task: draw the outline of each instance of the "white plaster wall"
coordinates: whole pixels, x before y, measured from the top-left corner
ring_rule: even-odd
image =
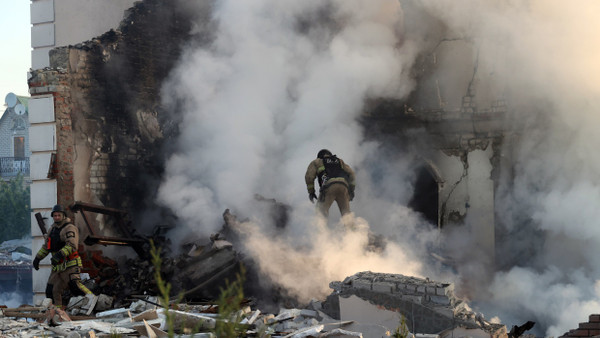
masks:
[[[465,215],[466,211],[466,203],[468,200],[468,189],[466,180],[462,177],[465,173],[463,164],[460,158],[456,156],[449,156],[439,150],[437,157],[432,161],[439,170],[442,176],[443,182],[440,187],[439,196],[439,204],[440,208],[445,202],[445,214],[440,216],[446,220],[448,214],[453,211],[458,211],[461,215]]]
[[[50,22],[54,22],[54,0],[36,0],[31,3],[30,8],[30,16],[31,24],[36,24]]]
[[[42,48],[35,48],[32,52],[31,57],[32,69],[42,69],[50,66],[49,57],[49,51],[54,47],[46,47]]]
[[[32,124],[48,122],[54,122],[54,107],[53,98],[50,94],[45,96],[39,96],[31,97],[28,102],[29,110],[29,122]]]
[[[54,24],[50,23],[44,23],[42,24],[34,25],[31,29],[31,45],[35,48],[40,47],[55,46],[55,30]]]
[[[49,52],[52,48],[70,45],[90,40],[112,29],[117,29],[124,16],[125,11],[134,5],[135,0],[32,0],[30,8],[31,12],[32,52],[31,57],[32,69],[42,69],[49,66]]]
[[[493,148],[489,147],[485,150],[477,150],[469,152],[467,158],[469,167],[468,182],[469,202],[470,206],[467,216],[467,222],[471,227],[471,231],[481,249],[488,253],[491,259],[494,255],[495,240],[494,223],[494,190],[493,181],[491,178],[491,172],[493,168],[490,159],[493,154]]]
[[[473,244],[480,248],[482,252],[486,253],[490,259],[493,259],[495,250],[494,211],[494,186],[491,177],[492,165],[490,161],[493,154],[493,148],[489,147],[485,150],[475,150],[468,153],[467,158],[468,168],[466,172],[459,156],[449,156],[440,151],[432,163],[438,168],[443,179],[439,194],[439,201],[440,209],[444,202],[446,207],[442,216],[446,221],[449,214],[456,211],[462,216],[466,216],[465,221],[470,227],[470,232],[473,237]]]
[[[56,180],[48,180],[42,181],[34,179],[30,187],[31,191],[31,207],[33,210],[31,218],[32,250],[32,255],[35,256],[44,243],[44,239],[35,217],[35,213],[40,212],[42,216],[49,218],[44,222],[48,230],[52,222],[50,217],[51,209],[57,202],[57,191]],[[49,256],[40,262],[40,270],[32,270],[33,285],[32,290],[34,294],[33,299],[34,304],[39,305],[45,297],[46,284],[51,270]]]
[[[51,151],[56,149],[56,137],[55,128],[54,124],[32,124],[29,129],[30,135],[30,148],[33,153],[43,151]]]
[[[48,153],[33,153],[30,157],[30,178],[33,180],[43,180],[47,179],[48,173],[50,166],[51,157],[51,153],[47,152]]]
[[[86,41],[103,34],[111,29],[117,29],[124,16],[124,12],[134,4],[135,0],[54,0],[55,14],[56,46],[65,46]]]
[[[41,238],[42,234],[36,219],[35,214],[39,212],[45,220],[44,221],[46,230],[48,230],[52,224],[53,223],[50,213],[51,215],[51,210],[49,207],[48,209],[42,210],[37,210],[31,213],[31,232],[32,236],[39,237]],[[33,248],[34,254],[36,253],[39,248],[37,246]]]
[[[52,208],[56,204],[57,198],[57,188],[55,180],[50,180],[46,181],[33,181],[31,187],[31,208],[34,209]]]

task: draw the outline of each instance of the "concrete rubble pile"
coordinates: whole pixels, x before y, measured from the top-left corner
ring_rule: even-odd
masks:
[[[152,296],[131,303],[129,307],[118,308],[95,313],[91,316],[81,316],[76,314],[83,313],[91,314],[86,306],[72,308],[64,311],[47,304],[38,307],[2,308],[0,312],[0,336],[5,337],[106,337],[118,335],[122,337],[168,337],[167,316],[171,317],[176,337],[217,337],[215,326],[221,320],[217,314],[218,308],[215,304],[203,305],[175,304],[168,310],[155,305],[158,300]],[[277,314],[264,314],[258,309],[253,309],[249,306],[244,306],[231,318],[238,318],[237,325],[242,335],[250,337],[364,337],[361,332],[350,331],[344,328],[353,325],[352,321],[340,321],[330,318],[320,310],[312,309],[283,309]],[[379,336],[383,337],[390,334],[382,330]],[[316,308],[320,303],[314,302],[309,306]],[[29,318],[29,320],[16,318]]]
[[[5,266],[28,265],[31,260],[31,249],[27,246],[29,240],[11,240],[0,243],[0,265]]]
[[[453,285],[399,275],[375,273],[366,271],[350,276],[344,280],[330,283],[333,291],[323,303],[315,300],[303,308],[280,309],[277,314],[262,313],[251,299],[245,299],[232,317],[244,336],[252,337],[390,337],[396,332],[406,332],[408,336],[414,336],[408,332],[417,332],[416,337],[507,337],[505,325],[489,323],[471,310],[465,302],[454,296]],[[112,308],[112,298],[106,295],[73,297],[64,311],[53,307],[48,298],[38,307],[26,306],[12,309],[2,308],[0,318],[0,337],[106,337],[118,335],[122,337],[168,337],[167,312],[171,319],[176,337],[217,337],[217,323],[229,322],[218,315],[219,309],[217,303],[171,303],[167,311],[159,305],[160,300],[151,296],[144,296],[130,302],[127,306]],[[359,297],[364,304],[346,303],[346,298]],[[378,318],[368,318],[368,313]],[[365,304],[374,308],[365,308]]]
[[[441,334],[451,328],[461,328],[472,331],[477,329],[483,336],[498,337],[508,336],[504,325],[486,321],[483,315],[474,312],[465,301],[455,296],[453,284],[436,282],[431,280],[395,274],[375,273],[367,271],[348,277],[343,281],[331,282],[330,286],[334,291],[324,303],[324,311],[333,317],[342,320],[354,320],[365,316],[355,313],[356,308],[362,308],[362,312],[385,309],[389,311],[402,313],[411,331],[426,334]],[[389,327],[394,324],[384,322],[385,315],[380,313],[378,318],[371,320]]]
[[[217,337],[223,328],[234,326],[241,337],[375,337],[405,336],[438,337],[458,337],[507,338],[506,326],[487,322],[482,315],[472,311],[464,301],[455,296],[453,285],[414,277],[365,271],[329,284],[333,291],[323,302],[314,300],[307,304],[290,303],[283,290],[276,290],[276,286],[252,269],[252,262],[238,253],[234,248],[242,239],[234,232],[240,225],[235,216],[227,210],[224,214],[225,225],[223,231],[205,239],[189,241],[183,245],[183,252],[173,257],[170,252],[163,252],[160,269],[161,275],[172,287],[170,295],[171,299],[166,309],[155,295],[161,294],[154,280],[155,265],[141,257],[125,261],[126,268],[119,269],[116,262],[95,252],[87,252],[98,272],[85,281],[94,294],[83,297],[70,297],[68,305],[63,309],[54,307],[49,299],[35,306],[26,305],[16,308],[0,308],[0,336],[5,337],[128,337],[166,337],[170,327],[177,337]],[[222,294],[225,280],[235,281],[242,262],[248,268],[243,293],[246,298],[227,315],[219,314],[218,296]],[[272,289],[269,293],[249,287],[258,278]],[[266,306],[260,296],[276,300],[276,306]],[[168,242],[156,242],[158,247],[168,248]]]

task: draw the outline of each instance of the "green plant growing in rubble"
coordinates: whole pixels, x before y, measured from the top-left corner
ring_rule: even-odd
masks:
[[[166,282],[162,277],[161,270],[162,260],[160,256],[160,249],[155,247],[154,242],[150,239],[151,251],[150,249],[151,259],[154,269],[154,276],[156,284],[158,288],[159,294],[159,298],[160,302],[164,309],[166,319],[166,323],[168,330],[168,337],[174,337],[174,330],[173,323],[174,319],[172,314],[169,313],[170,297],[171,288],[171,284]]]
[[[241,266],[240,271],[236,276],[236,280],[231,283],[227,279],[225,289],[221,288],[221,292],[217,301],[218,309],[218,320],[217,320],[214,332],[217,337],[225,337],[229,338],[240,337],[245,337],[245,325],[239,324],[242,318],[241,309],[241,305],[244,298],[243,287],[245,279],[245,270],[243,266]]]
[[[400,324],[395,330],[392,336],[392,337],[397,338],[407,338],[410,336],[410,332],[406,323],[406,319],[404,315],[400,314]]]
[[[117,331],[111,330],[111,332],[109,336],[111,338],[121,338],[123,337],[122,334],[115,332]]]

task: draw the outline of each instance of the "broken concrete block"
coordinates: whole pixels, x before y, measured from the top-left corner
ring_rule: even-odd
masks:
[[[261,311],[257,309],[253,314],[249,317],[244,318],[241,322],[241,324],[246,324],[250,325],[254,324],[254,323],[258,317],[260,315]]]
[[[113,298],[109,296],[104,294],[103,294],[98,295],[98,296],[94,310],[99,311],[104,311],[109,309],[112,307],[113,299]]]
[[[145,320],[143,320],[143,325],[138,325],[134,326],[134,329],[140,333],[142,335],[148,337],[169,337],[168,333],[162,330],[158,327],[154,325],[148,324],[150,323]]]
[[[362,338],[363,334],[360,332],[355,332],[349,331],[342,329],[339,328],[323,333],[318,337],[358,337]]]
[[[128,312],[128,309],[126,308],[117,308],[119,309],[115,309],[97,313],[96,316],[98,318],[113,316],[122,316]]]
[[[294,318],[300,315],[300,310],[298,309],[282,309],[278,315],[271,320],[270,319],[270,323],[274,323]]]
[[[157,319],[158,317],[156,310],[150,309],[152,310],[147,310],[131,318],[132,321],[136,322],[144,320],[148,320]]]
[[[356,280],[352,282],[352,284],[353,288],[360,289],[371,290],[372,288],[372,284],[370,281],[360,280]]]
[[[372,285],[372,291],[384,293],[391,293],[395,290],[396,286],[394,283],[378,282],[374,282]]]
[[[284,337],[284,338],[288,337],[288,338],[292,337],[297,338],[312,337],[316,337],[323,330],[324,326],[322,325],[314,325],[316,326],[302,328],[295,331],[285,336]]]
[[[279,323],[275,326],[275,330],[278,332],[288,332],[300,330],[307,327],[312,326],[318,325],[318,321],[316,319],[312,318],[313,319],[305,320],[301,320],[301,319],[297,321],[287,320]]]
[[[429,301],[436,304],[445,305],[449,305],[451,304],[450,299],[446,296],[442,296],[431,295],[427,296]]]
[[[268,324],[273,322],[275,317],[275,315],[271,314],[269,314],[262,317],[262,321],[264,324]]]
[[[219,250],[227,248],[232,248],[233,246],[234,245],[230,242],[225,240],[216,240],[213,242],[212,249]]]
[[[197,330],[198,329],[213,329],[216,324],[216,319],[202,314],[191,313],[175,310],[168,310],[168,314],[172,316],[173,322],[174,327],[181,328],[185,328]],[[160,318],[165,319],[165,313],[164,309],[160,309],[156,311],[158,312]]]
[[[318,318],[318,314],[316,311],[307,309],[301,309],[300,312],[300,316],[314,318]]]
[[[41,306],[41,307],[48,308],[52,305],[52,299],[50,298],[46,298],[42,301]]]
[[[421,304],[422,304],[423,300],[423,296],[417,295],[409,295],[403,294],[401,297],[401,299],[409,301],[414,303]]]
[[[74,297],[71,297],[69,300],[67,307],[67,309],[71,309],[71,313],[75,312],[79,312],[77,311],[72,311],[75,310],[79,310],[84,300],[84,297],[82,296],[78,296]]]

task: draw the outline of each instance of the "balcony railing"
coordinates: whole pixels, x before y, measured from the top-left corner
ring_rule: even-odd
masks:
[[[0,177],[11,177],[16,176],[20,173],[25,176],[29,176],[30,170],[30,159],[27,157],[0,157]]]

